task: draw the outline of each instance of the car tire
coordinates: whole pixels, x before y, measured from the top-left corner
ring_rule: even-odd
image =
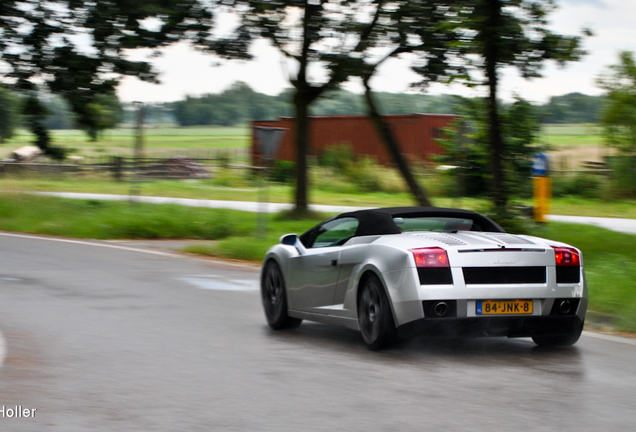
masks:
[[[286,291],[284,279],[282,272],[278,264],[273,260],[269,260],[265,266],[261,278],[261,296],[266,318],[269,326],[273,329],[277,330],[297,328],[301,324],[302,320],[297,318],[289,317],[287,307]]]
[[[581,335],[584,326],[584,322],[581,322],[581,324],[575,328],[572,332],[568,334],[556,335],[537,335],[532,337],[533,341],[539,346],[543,347],[564,346],[570,346],[575,344],[579,339]]]
[[[362,337],[367,347],[372,350],[378,350],[387,345],[394,340],[396,331],[392,314],[389,303],[381,282],[376,275],[371,275],[365,278],[360,288],[360,294],[358,300],[358,322]]]

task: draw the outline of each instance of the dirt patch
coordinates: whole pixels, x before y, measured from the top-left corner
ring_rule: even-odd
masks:
[[[549,152],[553,169],[561,171],[578,170],[583,168],[583,162],[589,161],[598,162],[605,162],[606,157],[614,154],[614,150],[609,148],[606,146],[594,146],[587,145],[572,147],[566,149]]]

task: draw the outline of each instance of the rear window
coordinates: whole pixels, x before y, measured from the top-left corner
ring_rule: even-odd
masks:
[[[483,231],[472,219],[461,218],[443,217],[394,217],[393,219],[396,224],[403,232],[422,231],[446,232],[465,231]]]

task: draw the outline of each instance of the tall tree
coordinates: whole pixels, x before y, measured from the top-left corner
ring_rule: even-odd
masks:
[[[64,96],[77,116],[86,118],[94,111],[89,108],[98,102],[97,95],[112,95],[120,79],[127,74],[146,81],[157,82],[157,75],[148,62],[131,60],[126,57],[128,50],[136,48],[157,49],[180,40],[185,40],[202,49],[212,50],[224,56],[248,57],[239,37],[231,43],[213,38],[214,12],[220,2],[216,0],[149,0],[141,1],[117,0],[86,2],[79,0],[3,0],[0,4],[0,60],[4,65],[0,77],[20,91],[34,94],[37,84],[44,83],[52,93]],[[32,112],[37,112],[37,100],[31,97]]]
[[[294,69],[289,78],[294,90],[292,95],[295,112],[295,137],[297,160],[295,200],[295,212],[302,215],[308,213],[308,171],[307,158],[309,151],[309,107],[324,93],[337,87],[350,76],[347,67],[351,52],[355,52],[355,34],[358,29],[354,25],[369,2],[341,0],[287,0],[265,1],[248,0],[232,2],[243,8],[242,21],[253,37],[261,37],[266,39],[289,59],[295,62]]]
[[[471,196],[484,196],[491,173],[488,114],[485,108],[487,101],[482,98],[467,99],[456,97],[462,104],[461,116],[445,133],[446,137],[439,140],[444,149],[444,153],[436,158],[441,162],[458,167],[449,173],[457,180],[459,193]],[[505,151],[504,169],[507,174],[506,181],[507,190],[515,196],[522,196],[530,191],[527,180],[530,176],[532,155],[537,151],[536,139],[540,131],[536,109],[529,102],[519,97],[511,104],[500,104],[499,108],[502,126],[502,135]]]
[[[599,77],[598,82],[599,86],[608,92],[607,102],[602,115],[601,123],[604,129],[604,134],[608,144],[627,154],[636,153],[636,63],[632,52],[620,52],[620,64],[610,66],[608,71]]]
[[[541,70],[545,60],[553,60],[562,65],[570,61],[577,61],[584,53],[581,48],[581,37],[560,35],[553,32],[548,28],[547,16],[556,8],[554,0],[459,0],[449,3],[461,8],[457,19],[461,24],[456,27],[462,43],[457,47],[457,58],[463,60],[467,73],[465,77],[458,76],[470,85],[481,84],[488,88],[487,105],[491,167],[492,171],[492,198],[497,214],[505,215],[508,199],[504,171],[505,150],[502,135],[501,121],[498,104],[499,72],[501,68],[511,66],[517,68],[523,77],[527,79],[541,76]]]
[[[403,54],[412,54],[417,57],[413,69],[423,77],[420,87],[425,87],[430,82],[444,79],[461,72],[462,68],[455,68],[448,54],[457,42],[457,35],[454,31],[456,13],[452,5],[446,5],[434,0],[378,2],[373,20],[377,23],[372,32],[361,32],[358,49],[362,55],[361,60],[362,64],[358,69],[365,91],[365,99],[369,115],[397,167],[402,175],[418,204],[425,206],[431,205],[424,188],[419,184],[402,152],[398,141],[390,126],[383,118],[378,107],[370,82],[381,66],[388,60]],[[384,54],[379,56],[375,53],[379,48],[384,50]]]
[[[248,29],[253,29],[254,36],[265,37],[287,57],[296,61],[297,68],[290,80],[294,88],[293,98],[296,116],[296,146],[298,162],[296,193],[296,212],[307,212],[307,190],[308,118],[309,106],[321,96],[352,77],[361,77],[367,90],[366,98],[370,114],[389,151],[418,202],[425,205],[430,204],[424,191],[414,178],[391,130],[383,121],[372,95],[369,82],[379,66],[387,59],[403,53],[419,52],[419,69],[424,76],[436,77],[447,70],[440,65],[447,65],[445,53],[449,46],[448,36],[457,37],[443,26],[454,18],[434,0],[408,1],[370,0],[292,0],[287,1],[237,1],[247,7],[242,19]],[[309,79],[317,69],[321,69],[322,79]],[[389,51],[378,58],[377,52]]]
[[[0,85],[0,144],[4,144],[6,140],[11,138],[18,123],[18,99],[14,94]]]

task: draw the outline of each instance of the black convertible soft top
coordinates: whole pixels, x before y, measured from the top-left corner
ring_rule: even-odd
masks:
[[[393,207],[389,208],[380,208],[356,211],[344,213],[331,219],[350,217],[356,218],[359,222],[355,235],[358,236],[375,235],[398,234],[402,232],[398,225],[394,222],[394,218],[441,217],[470,219],[476,225],[484,232],[506,232],[498,224],[485,216],[475,212],[468,210],[434,207]]]

